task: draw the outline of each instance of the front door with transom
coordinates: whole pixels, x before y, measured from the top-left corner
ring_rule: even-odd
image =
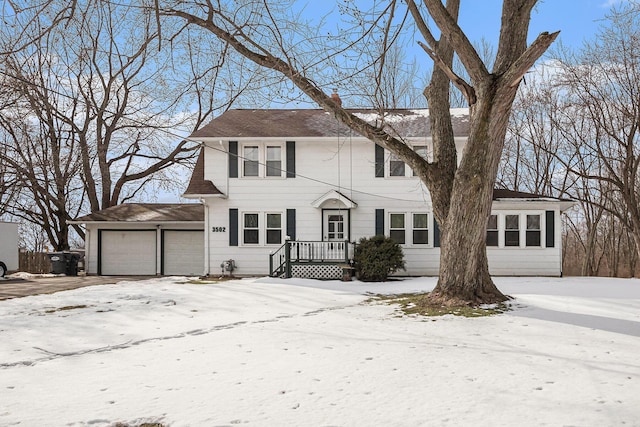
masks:
[[[348,225],[349,217],[349,212],[346,208],[345,210],[323,210],[323,241],[344,241],[349,239],[349,229]]]

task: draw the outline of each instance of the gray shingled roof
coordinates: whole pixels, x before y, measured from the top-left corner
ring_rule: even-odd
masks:
[[[115,206],[105,209],[77,218],[74,222],[82,223],[91,222],[192,222],[204,221],[204,206],[200,204],[165,204],[143,203],[129,203]]]
[[[331,137],[348,134],[349,129],[334,118],[332,114],[320,109],[256,109],[252,110],[238,109],[228,111],[224,113],[193,133],[191,137],[196,139],[205,137],[220,138],[265,137],[282,137],[286,138],[307,137]],[[405,138],[431,136],[427,109],[396,109],[387,111],[385,118],[386,126],[394,133]],[[469,130],[468,109],[452,109],[452,118],[455,136],[463,137],[468,136]],[[365,110],[347,109],[372,124],[380,125],[380,117],[375,110]]]

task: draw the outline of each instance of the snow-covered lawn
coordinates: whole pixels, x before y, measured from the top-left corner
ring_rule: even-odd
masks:
[[[182,278],[166,278],[136,282],[125,282],[0,302],[0,426],[108,426],[120,422],[132,424],[155,421],[171,426],[541,426],[640,426],[640,280],[583,278],[495,278],[500,289],[515,297],[514,310],[502,315],[472,319],[449,316],[437,318],[399,317],[393,306],[363,303],[367,292],[390,293],[431,290],[435,278],[415,278],[387,283],[329,282],[302,280],[249,279],[198,285],[184,284]]]

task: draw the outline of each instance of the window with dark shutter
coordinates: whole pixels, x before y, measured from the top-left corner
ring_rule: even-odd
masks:
[[[375,144],[375,177],[383,177],[384,179],[385,174],[384,167],[385,159],[385,155],[384,150],[380,145]]]
[[[286,141],[286,178],[296,178],[296,165],[295,158],[296,160],[295,149],[295,141]]]
[[[238,141],[229,141],[228,158],[228,172],[230,178],[238,178]]]

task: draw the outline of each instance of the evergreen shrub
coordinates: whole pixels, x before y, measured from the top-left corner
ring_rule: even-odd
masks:
[[[404,270],[405,266],[402,248],[399,244],[390,238],[380,235],[367,238],[362,238],[356,246],[354,255],[355,267],[358,278],[363,281],[386,281],[389,275],[401,269]]]

